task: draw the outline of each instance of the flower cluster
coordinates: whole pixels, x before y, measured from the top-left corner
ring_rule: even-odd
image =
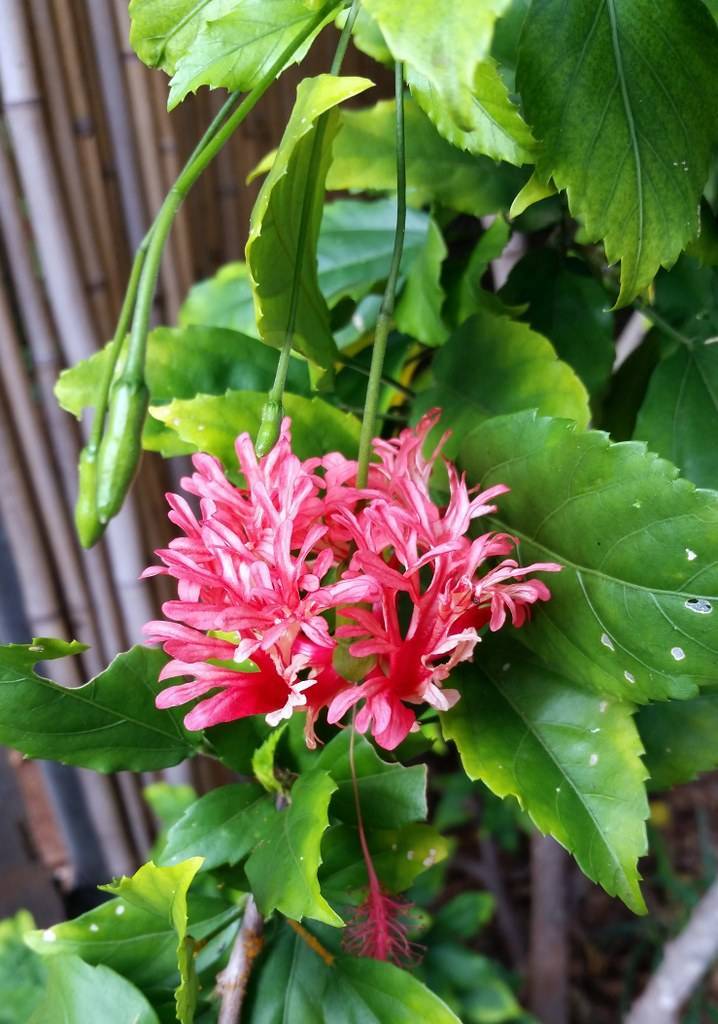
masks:
[[[305,712],[307,745],[315,746],[314,723],[324,707],[330,724],[341,721],[352,707],[360,704],[354,724],[360,732],[370,731],[381,746],[394,749],[416,725],[415,707],[427,704],[444,711],[458,700],[458,692],[444,686],[457,663],[471,658],[483,627],[498,631],[509,617],[521,627],[533,602],[550,598],[547,586],[529,574],[561,568],[549,562],[522,567],[513,557],[516,540],[507,534],[470,535],[471,521],[496,510],[492,500],[508,490],[503,484],[475,494],[448,461],[449,501],[441,508],[430,497],[429,480],[442,445],[428,458],[423,453],[427,437],[439,418],[436,410],[392,440],[376,440],[367,487],[356,486],[357,464],[338,453],[302,461],[292,453],[289,421],[285,419],[277,446],[259,461],[247,433],[237,439],[236,450],[245,486],[230,484],[217,460],[206,454],[194,455],[195,474],[181,482],[185,491],[199,499],[198,516],[182,496],[168,495],[171,521],[184,533],[158,554],[164,565],[148,569],[144,575],[167,574],[178,580],[178,598],[163,605],[164,620],[147,624],[148,640],[162,644],[170,659],[160,679],[190,678],[159,693],[158,707],[174,707],[202,697],[185,718],[187,728],[198,729],[260,713],[274,726],[297,711]]]

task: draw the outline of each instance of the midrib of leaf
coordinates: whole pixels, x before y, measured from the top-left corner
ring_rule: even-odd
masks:
[[[158,66],[165,58],[166,50],[171,39],[196,17],[199,13],[213,1],[211,0],[199,0],[193,7],[164,37],[164,41],[157,62]],[[158,39],[163,37],[154,37]]]
[[[645,211],[644,206],[642,162],[638,137],[624,70],[615,5],[615,0],[605,0],[611,25],[612,42],[617,72],[619,78],[624,108],[628,124],[636,172],[637,204],[638,213],[637,234],[637,249],[630,280],[630,288],[626,286],[626,291],[632,293],[638,276],[643,246],[643,230]]]
[[[560,553],[553,550],[535,540],[515,527],[504,523],[499,519],[492,516],[490,521],[495,523],[501,530],[517,537],[528,544],[532,545],[561,563],[565,566],[585,575],[595,576],[600,580],[608,582],[620,587],[644,592],[648,594],[663,594],[670,597],[696,596],[709,600],[718,601],[718,596],[703,594],[690,595],[688,591],[676,591],[662,588],[645,586],[613,576],[573,562]],[[687,586],[690,579],[682,585]],[[645,529],[655,524],[648,524]],[[705,567],[699,571],[705,572]]]
[[[172,738],[172,734],[155,726],[109,708],[103,704],[81,694],[85,687],[71,687],[65,688],[33,672],[29,678],[65,698],[71,697],[94,708],[98,709],[118,720],[110,725],[113,727],[125,721],[154,732],[161,736]],[[3,681],[10,683],[22,683],[29,677],[23,676],[18,678],[0,678],[0,686]],[[96,680],[84,685],[95,688]],[[184,746],[191,746],[185,739]]]
[[[565,779],[577,798],[580,805],[593,823],[596,833],[600,838],[611,861],[630,889],[630,882],[623,867],[613,852],[611,847],[592,810],[583,799],[581,792],[570,776],[563,768],[537,729],[532,727],[526,717],[510,698],[506,692],[492,679],[493,686],[521,721],[528,735],[532,735],[543,749],[546,755],[553,764],[561,777]],[[591,852],[591,864],[593,867],[593,856]],[[560,819],[560,815],[557,807],[557,813]]]

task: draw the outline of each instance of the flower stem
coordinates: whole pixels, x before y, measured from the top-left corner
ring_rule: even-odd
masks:
[[[371,445],[376,423],[382,380],[382,374],[388,339],[393,316],[396,292],[404,241],[406,214],[406,182],[403,83],[403,70],[401,62],[395,62],[397,202],[397,212],[392,261],[377,322],[359,444],[357,486],[364,487],[367,482]]]
[[[279,356],[274,380],[262,412],[255,448],[259,456],[267,455],[277,441],[283,414],[283,398],[290,361],[299,303],[306,236],[317,197],[315,183],[328,123],[328,111],[317,119],[307,168],[306,185],[303,196],[290,292],[289,305],[283,342]],[[345,21],[330,69],[332,75],[339,75],[359,9],[359,0],[353,0]]]
[[[340,5],[338,0],[328,0],[277,58],[255,86],[240,103],[238,93],[233,93],[213,121],[167,195],[144,242],[144,253],[136,257],[137,276],[130,283],[116,334],[120,339],[111,352],[107,377],[109,394],[101,395],[104,400],[96,409],[92,437],[101,438],[92,477],[87,473],[83,491],[96,486],[95,495],[83,493],[85,520],[94,503],[95,521],[85,530],[86,536],[98,539],[104,524],[119,511],[136,469],[141,452],[141,435],[149,399],[144,379],[147,339],[151,312],[163,249],[176,215],[189,190],[264,94],[287,63],[302,45]],[[120,379],[111,384],[116,362],[131,312],[132,317],[126,362]],[[119,326],[125,328],[120,336]]]

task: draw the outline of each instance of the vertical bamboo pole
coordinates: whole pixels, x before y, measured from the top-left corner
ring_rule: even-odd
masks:
[[[40,398],[40,405],[50,438],[52,455],[56,464],[67,509],[72,508],[75,496],[76,469],[79,450],[79,432],[70,416],[61,410],[55,399],[53,390],[60,368],[58,348],[40,282],[36,275],[33,253],[10,160],[4,146],[0,145],[0,228],[6,252],[12,257],[8,262],[16,300],[32,359],[32,364]],[[121,618],[111,583],[106,551],[103,544],[89,551],[82,551],[81,556],[103,642],[103,657],[104,663],[126,645]]]
[[[108,281],[101,262],[91,219],[87,215],[86,192],[81,163],[72,137],[80,126],[74,121],[70,101],[66,87],[53,22],[46,0],[30,0],[29,7],[32,13],[34,33],[40,59],[44,89],[43,94],[47,102],[53,142],[68,206],[72,216],[73,233],[76,238],[87,296],[91,304],[96,328],[102,336],[108,337],[112,328],[112,301],[108,288]]]
[[[102,164],[99,151],[96,125],[83,74],[83,56],[78,46],[78,37],[71,7],[67,0],[52,0],[54,15],[54,42],[59,48],[70,102],[75,145],[79,159],[85,193],[84,202],[84,216],[90,219],[108,282],[112,309],[118,311],[124,291],[123,281],[130,262],[122,258],[122,248],[112,236],[111,219],[107,214],[105,189]],[[103,336],[110,337],[111,327]]]
[[[136,250],[145,234],[148,224],[148,216],[145,207],[136,147],[130,120],[127,115],[128,103],[111,0],[87,0],[86,8],[90,24],[104,102],[105,113],[114,152],[126,229],[131,249]]]
[[[95,349],[94,330],[75,261],[75,255],[55,174],[32,61],[32,54],[22,0],[5,0],[3,29],[0,33],[0,83],[6,115],[40,259],[44,268],[46,285],[65,356],[71,363],[90,355]],[[147,589],[138,584],[138,577],[147,560],[137,527],[136,512],[132,502],[127,502],[121,514],[112,523],[106,534],[118,591],[128,632],[131,637],[139,637],[142,623],[152,617],[153,610]]]
[[[22,590],[22,597],[30,627],[35,635],[67,637],[67,628],[60,609],[60,599],[49,567],[50,563],[43,541],[42,531],[33,513],[34,505],[17,456],[17,445],[5,412],[7,406],[4,397],[0,395],[0,513],[13,552]],[[125,830],[111,779],[83,769],[78,773],[108,866],[114,874],[131,872],[136,862],[136,854],[127,841]],[[65,659],[52,663],[52,675],[61,685],[74,686],[81,681],[74,659]]]

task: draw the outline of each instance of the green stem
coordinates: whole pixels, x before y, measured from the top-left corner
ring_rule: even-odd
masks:
[[[307,186],[304,191],[291,286],[289,308],[284,339],[279,358],[274,382],[268,396],[270,402],[281,404],[286,382],[299,303],[301,275],[306,235],[316,196],[314,184],[321,155],[328,121],[328,114],[324,113],[317,120],[307,172]],[[359,9],[359,0],[352,0],[352,4],[343,27],[330,70],[331,75],[339,75]]]
[[[393,316],[397,283],[403,249],[406,217],[406,182],[403,87],[403,70],[401,62],[395,62],[397,202],[397,216],[391,265],[377,322],[360,436],[357,475],[357,486],[363,487],[367,484],[369,463],[382,383],[382,374],[388,338]]]
[[[137,303],[133,319],[126,373],[137,380],[143,372],[147,334],[152,303],[164,244],[177,212],[188,192],[230,137],[259,101],[284,67],[309,36],[321,25],[331,11],[339,5],[334,0],[324,5],[312,19],[283,51],[251,91],[204,145],[198,146],[194,156],[180,174],[164,201],[155,221],[137,296]]]
[[[641,302],[636,302],[634,305],[638,312],[647,319],[655,326],[666,334],[687,347],[692,348],[694,344],[694,340],[681,332],[672,325],[651,307]]]

